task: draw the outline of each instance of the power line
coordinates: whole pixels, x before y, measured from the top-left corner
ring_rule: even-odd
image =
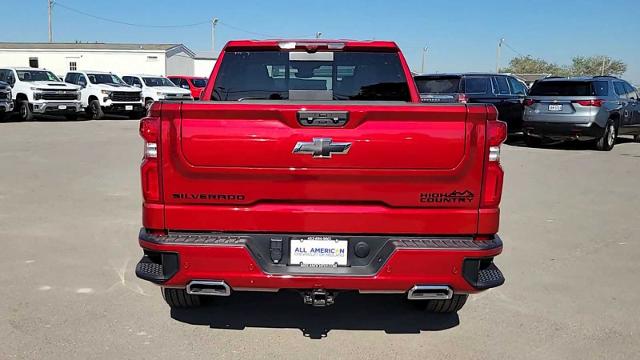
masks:
[[[525,56],[525,55],[515,49],[507,43],[505,42],[507,41],[503,41],[503,44],[508,48],[517,54],[523,57]]]
[[[58,1],[54,1],[54,6],[60,7],[72,12],[103,21],[113,23],[135,27],[152,28],[180,28],[193,27],[202,25],[206,24],[210,24],[210,20],[194,23],[189,24],[173,25],[146,24],[140,24],[117,20],[96,15],[64,5]]]
[[[146,28],[183,28],[194,27],[204,25],[212,25],[212,20],[205,20],[198,22],[187,24],[177,24],[173,25],[157,24],[141,24],[109,18],[97,15],[71,7],[57,1],[52,4],[71,12],[75,13],[95,19],[111,23],[135,27]],[[216,23],[231,29],[248,34],[268,38],[278,38],[279,36],[254,31],[233,25],[222,21]],[[312,37],[316,34],[310,35],[299,36],[300,38],[305,37]]]
[[[234,30],[253,35],[270,38],[277,37],[279,37],[273,35],[257,32],[256,32],[238,27],[221,21],[218,23],[223,26]]]

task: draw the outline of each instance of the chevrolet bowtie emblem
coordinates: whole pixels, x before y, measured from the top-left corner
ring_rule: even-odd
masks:
[[[333,154],[347,154],[350,148],[352,143],[348,142],[333,142],[331,138],[314,138],[312,142],[298,142],[293,149],[293,154],[311,154],[315,158],[331,158]]]

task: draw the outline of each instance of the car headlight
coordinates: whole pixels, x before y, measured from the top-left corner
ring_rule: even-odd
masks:
[[[77,100],[81,100],[81,93],[79,92],[77,92],[76,95]]]
[[[33,91],[42,91],[42,89],[35,87],[30,87],[30,90]]]
[[[105,95],[110,97],[112,93],[112,91],[105,90],[101,90],[101,93]]]
[[[34,100],[41,100],[43,95],[41,92],[36,92],[33,94]]]
[[[159,99],[163,99],[168,95],[165,93],[161,92],[157,92],[157,95]]]

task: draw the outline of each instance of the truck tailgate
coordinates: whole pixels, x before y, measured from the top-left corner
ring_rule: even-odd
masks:
[[[318,104],[314,105],[289,103],[264,104],[218,102],[214,103],[162,104],[162,182],[166,228],[173,230],[232,231],[264,231],[324,233],[472,234],[477,231],[478,213],[484,154],[486,110],[485,105],[460,105],[434,106],[418,104],[388,105]],[[299,116],[306,113],[327,114],[347,114],[346,124],[338,127],[307,126]],[[323,151],[294,153],[294,148],[301,143],[313,146],[315,139],[350,145],[346,153],[332,152],[330,157],[321,157]]]

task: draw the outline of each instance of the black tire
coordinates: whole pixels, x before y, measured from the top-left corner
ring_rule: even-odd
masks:
[[[95,120],[99,120],[103,118],[104,117],[104,113],[100,104],[99,100],[91,100],[87,108],[87,112],[91,119]]]
[[[65,115],[66,120],[71,121],[77,121],[78,117],[78,114],[67,114],[69,115]]]
[[[528,147],[539,147],[542,143],[542,139],[538,137],[532,136],[525,134],[523,135],[523,139],[525,143]]]
[[[430,300],[427,302],[426,309],[427,312],[436,313],[455,313],[459,311],[463,307],[467,300],[468,295],[453,295],[452,299],[444,300]]]
[[[202,302],[200,296],[188,294],[185,289],[162,288],[162,294],[164,299],[169,306],[173,308],[195,308],[201,306]]]
[[[19,118],[23,121],[32,121],[33,119],[33,114],[29,105],[29,102],[26,100],[20,100],[18,106],[18,112]]]
[[[609,120],[606,125],[604,131],[603,136],[596,141],[596,149],[600,151],[608,151],[612,150],[615,145],[615,141],[617,136],[617,130],[615,122],[613,120]]]

